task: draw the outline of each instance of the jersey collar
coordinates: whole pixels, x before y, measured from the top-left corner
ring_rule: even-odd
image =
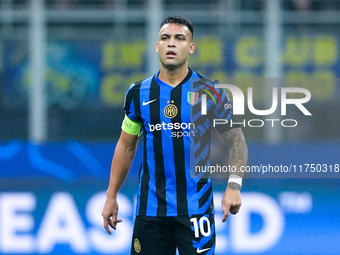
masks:
[[[164,82],[158,78],[158,76],[160,72],[160,69],[155,75],[155,81],[160,85],[164,85],[168,86],[172,88],[175,88],[181,86],[187,82],[190,78],[192,75],[193,71],[189,68],[188,67],[188,72],[186,76],[178,85],[174,87]]]

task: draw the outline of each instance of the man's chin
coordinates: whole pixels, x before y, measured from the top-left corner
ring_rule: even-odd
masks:
[[[177,69],[181,67],[186,63],[172,63],[166,62],[168,63],[162,63],[165,68],[171,71],[172,70],[173,70]]]

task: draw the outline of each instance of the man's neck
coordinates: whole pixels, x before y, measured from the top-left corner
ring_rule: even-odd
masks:
[[[182,67],[177,69],[171,70],[168,69],[162,66],[161,65],[161,70],[158,76],[159,79],[168,84],[174,87],[175,87],[182,82],[187,75],[189,70],[187,66]]]

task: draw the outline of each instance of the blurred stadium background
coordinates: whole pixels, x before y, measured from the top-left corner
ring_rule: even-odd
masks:
[[[255,165],[326,164],[328,170],[338,171],[340,144],[340,91],[339,87],[340,65],[340,0],[133,0],[0,0],[0,254],[129,254],[131,230],[133,221],[139,154],[122,190],[120,198],[120,215],[124,220],[117,232],[109,237],[102,227],[101,212],[108,182],[111,158],[120,133],[124,95],[130,84],[158,71],[158,59],[154,49],[160,22],[168,15],[182,15],[194,23],[197,50],[190,60],[190,67],[205,75],[219,80],[223,83],[234,83],[244,90],[249,86],[254,86],[254,106],[265,109],[271,101],[271,86],[302,87],[311,91],[312,99],[305,105],[313,116],[305,117],[297,108],[291,107],[286,119],[295,119],[300,123],[295,128],[271,127],[252,128],[248,125],[244,130],[249,147],[249,165]],[[273,178],[269,179],[249,178],[244,181],[242,210],[238,216],[231,216],[226,224],[222,224],[220,200],[225,187],[224,180],[216,179],[215,188],[217,245],[216,254],[340,254],[340,196],[340,181],[336,178],[316,178],[312,173],[304,178]],[[269,85],[262,84],[263,78],[269,78]],[[276,113],[270,118],[281,118]]]

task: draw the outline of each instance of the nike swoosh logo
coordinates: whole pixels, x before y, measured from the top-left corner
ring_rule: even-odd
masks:
[[[154,99],[152,100],[147,102],[143,101],[142,104],[144,106],[149,104],[157,100],[158,99]]]
[[[199,254],[200,253],[202,253],[206,251],[211,249],[212,248],[207,248],[203,249],[197,248],[196,252]]]

